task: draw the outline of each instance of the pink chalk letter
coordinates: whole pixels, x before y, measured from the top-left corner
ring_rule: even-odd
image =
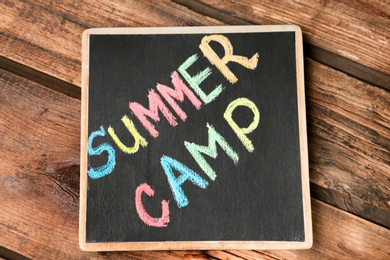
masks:
[[[157,84],[157,89],[169,104],[172,108],[182,120],[184,122],[187,117],[186,113],[183,111],[173,99],[173,98],[181,102],[185,101],[184,100],[184,94],[198,111],[201,107],[202,103],[194,94],[184,83],[176,71],[173,71],[171,75],[173,87],[174,85],[174,89],[167,86],[161,84]]]
[[[162,214],[161,218],[154,218],[149,215],[146,211],[142,203],[142,193],[146,193],[149,196],[154,196],[154,191],[148,184],[144,183],[137,187],[135,197],[136,209],[139,216],[142,221],[146,224],[150,226],[157,227],[166,227],[170,221],[169,216],[169,201],[163,200],[161,201],[162,209]]]
[[[161,111],[164,116],[172,127],[177,125],[176,119],[161,99],[161,97],[153,90],[154,89],[150,90],[148,95],[149,103],[149,109],[147,109],[138,103],[136,102],[130,102],[129,107],[135,115],[145,128],[149,131],[150,135],[154,137],[154,138],[158,137],[158,132],[152,124],[147,120],[146,116],[157,122],[161,121],[159,116],[158,111]]]

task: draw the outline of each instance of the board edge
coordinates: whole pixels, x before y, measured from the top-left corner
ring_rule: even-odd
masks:
[[[182,250],[291,250],[310,249],[312,245],[311,241],[294,242],[276,241],[167,241],[163,242],[131,242],[87,243],[83,243],[81,248],[82,250],[91,252],[98,251],[137,251]]]
[[[309,170],[307,137],[305,95],[303,53],[302,29],[296,25],[250,25],[248,26],[212,26],[178,27],[147,27],[125,28],[95,28],[84,30],[82,37],[82,100],[81,119],[80,172],[80,205],[79,228],[79,246],[84,251],[129,251],[152,250],[267,250],[310,249],[313,244],[310,192],[309,187]],[[215,33],[239,33],[262,32],[295,32],[296,67],[297,83],[298,114],[301,169],[302,192],[304,223],[304,231],[305,237],[304,241],[296,242],[285,241],[281,242],[277,241],[191,241],[137,242],[106,242],[96,243],[86,242],[86,220],[87,164],[88,117],[89,41],[91,35],[118,34],[190,34]]]
[[[297,84],[297,93],[298,115],[299,134],[300,150],[301,174],[302,192],[303,208],[304,226],[305,240],[311,248],[313,244],[313,235],[312,224],[311,207],[310,184],[309,170],[308,149],[307,131],[306,112],[305,92],[304,69],[303,40],[301,27],[295,26],[296,65],[296,66]]]
[[[81,80],[82,78],[81,87],[81,122],[80,157],[80,194],[79,217],[79,245],[82,250],[86,251],[88,247],[86,243],[86,211],[87,189],[87,154],[88,132],[88,99],[89,77],[89,47],[90,29],[83,31],[82,38],[82,43]]]
[[[264,32],[291,32],[296,31],[301,29],[296,25],[291,25],[287,24],[285,25],[244,25],[222,26],[194,26],[172,27],[123,27],[101,28],[94,28],[88,29],[89,35],[101,35],[140,34],[196,34],[219,33],[241,33]]]

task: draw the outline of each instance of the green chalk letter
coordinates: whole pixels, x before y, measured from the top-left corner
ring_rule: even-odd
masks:
[[[209,68],[208,67],[194,76],[189,75],[187,71],[188,68],[198,59],[198,55],[194,54],[185,61],[178,69],[180,73],[199,97],[200,97],[205,104],[207,104],[214,100],[223,90],[225,88],[221,85],[218,85],[211,93],[207,94],[201,89],[199,85],[211,74],[211,69]]]
[[[220,134],[215,130],[213,126],[207,123],[209,141],[208,146],[203,146],[185,141],[184,144],[187,149],[193,157],[203,171],[207,174],[210,179],[214,181],[217,176],[215,172],[202,155],[201,153],[205,154],[215,159],[218,156],[216,143],[218,143],[221,147],[226,153],[234,162],[236,164],[238,163],[239,157],[238,155]]]

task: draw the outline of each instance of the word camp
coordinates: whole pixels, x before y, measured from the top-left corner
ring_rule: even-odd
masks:
[[[158,83],[155,88],[148,91],[149,109],[136,102],[129,102],[129,108],[132,113],[153,138],[158,138],[159,133],[155,126],[160,120],[160,112],[173,128],[179,123],[172,111],[179,117],[182,122],[186,121],[187,115],[180,107],[177,102],[183,102],[185,96],[197,110],[201,109],[202,105],[206,105],[216,99],[225,88],[222,84],[218,85],[208,94],[203,91],[200,85],[213,71],[208,67],[193,76],[188,73],[187,69],[195,63],[199,57],[198,53],[190,57],[174,71],[170,75],[173,88]],[[254,70],[257,66],[258,60],[258,52],[250,58],[233,54],[233,48],[228,38],[222,35],[210,35],[202,38],[199,48],[203,54],[231,84],[235,84],[238,80],[237,76],[226,66],[230,62],[237,63],[248,69]],[[241,97],[231,102],[227,107],[223,115],[224,118],[247,150],[251,153],[255,148],[247,135],[257,128],[260,120],[259,110],[253,102],[246,98]],[[160,160],[161,165],[167,178],[170,188],[179,208],[187,206],[188,200],[181,186],[187,181],[201,188],[205,189],[208,185],[208,181],[182,163],[164,154]],[[213,182],[216,178],[217,174],[202,155],[204,154],[215,159],[217,155],[217,143],[236,165],[239,159],[238,155],[228,143],[211,124],[207,123],[206,126],[208,134],[208,146],[199,145],[188,141],[183,142],[189,153],[204,172]],[[112,173],[116,164],[115,150],[109,143],[105,142],[93,147],[92,143],[96,138],[106,136],[105,128],[102,124],[98,130],[91,133],[88,139],[88,156],[98,156],[105,152],[109,155],[106,164],[98,167],[90,167],[87,172],[90,178],[97,179]],[[154,190],[146,183],[142,183],[136,188],[135,197],[136,210],[140,218],[145,224],[155,227],[166,227],[169,222],[169,201],[161,200],[162,210],[162,216],[158,218],[150,216],[142,204],[142,195],[154,196]],[[132,146],[127,146],[120,140],[111,126],[107,128],[108,134],[123,153],[134,154],[142,147],[146,147],[148,143],[144,137],[138,132],[134,122],[125,114],[121,120],[135,142]],[[253,112],[253,119],[248,127],[239,127],[232,117],[233,111],[239,106],[248,107]],[[224,55],[221,59],[210,46],[211,41],[219,43],[224,49]],[[181,174],[177,178],[174,174],[174,170]]]

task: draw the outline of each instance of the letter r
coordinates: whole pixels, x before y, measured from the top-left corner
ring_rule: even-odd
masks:
[[[205,57],[209,60],[211,64],[215,65],[218,69],[224,76],[227,80],[233,84],[239,80],[237,78],[226,65],[228,62],[232,61],[237,63],[249,69],[255,69],[257,65],[259,56],[257,52],[249,59],[243,56],[233,55],[233,48],[228,38],[222,35],[210,35],[203,38],[199,47],[203,53]],[[211,41],[215,41],[222,45],[224,49],[225,53],[224,57],[221,59],[214,51],[209,44]]]

